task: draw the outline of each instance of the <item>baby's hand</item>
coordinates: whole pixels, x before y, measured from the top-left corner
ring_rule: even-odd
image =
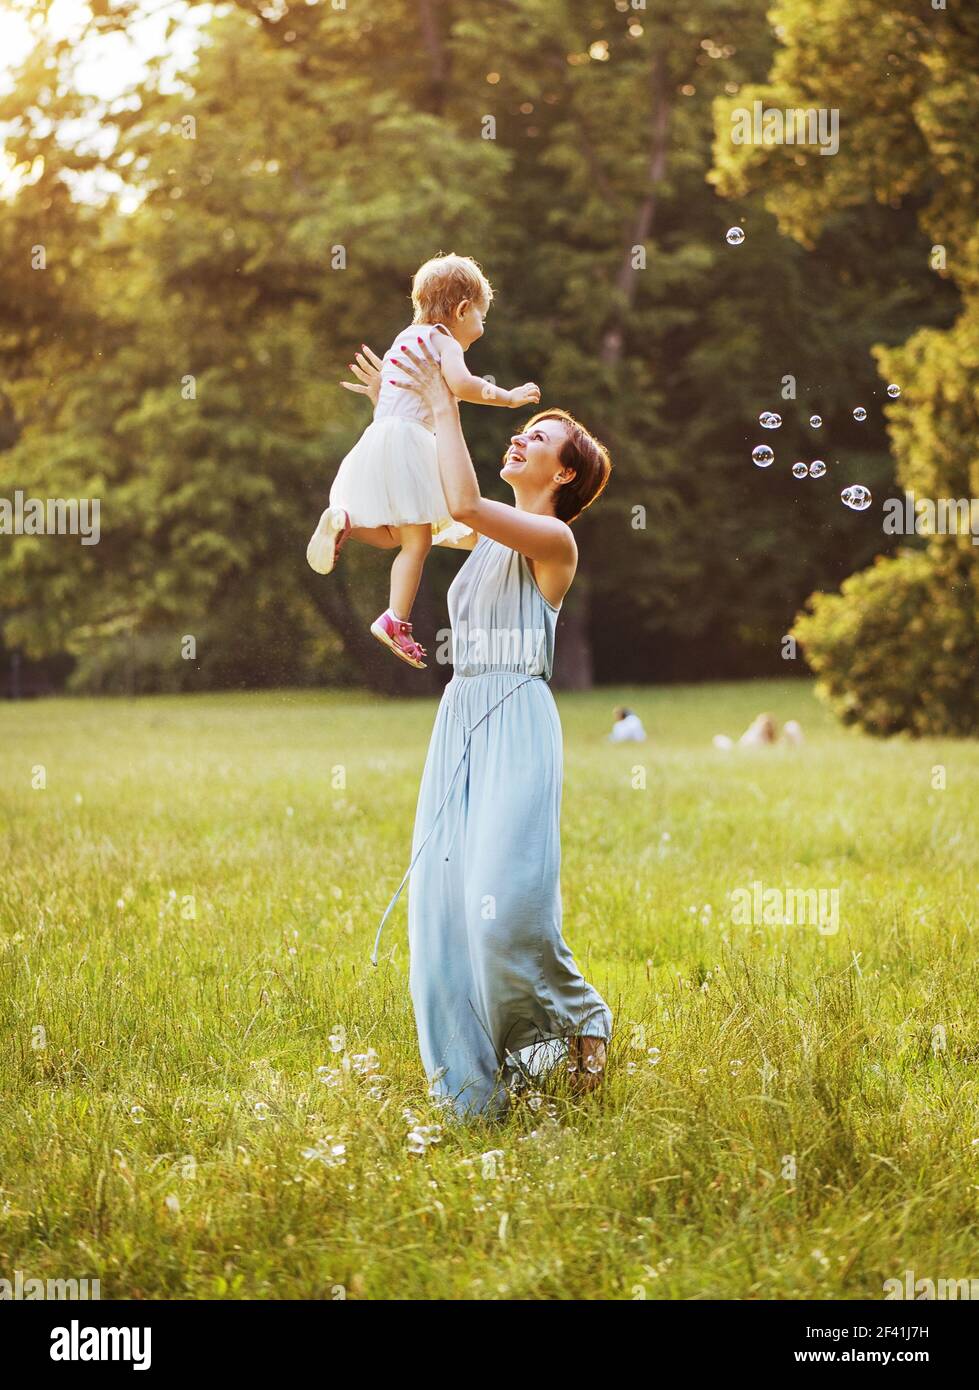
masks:
[[[539,404],[540,400],[540,388],[534,383],[528,383],[511,389],[509,405],[512,408],[522,408],[527,406]]]

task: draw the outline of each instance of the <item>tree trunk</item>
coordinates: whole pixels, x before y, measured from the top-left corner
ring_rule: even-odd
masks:
[[[592,688],[593,676],[591,647],[589,631],[590,589],[587,577],[579,572],[563,604],[557,626],[554,667],[552,683],[558,690],[585,690]]]
[[[635,218],[627,232],[620,271],[616,279],[617,298],[611,319],[603,337],[600,360],[604,366],[616,367],[621,357],[624,323],[635,298],[639,269],[633,264],[633,247],[642,245],[651,234],[655,220],[658,186],[665,174],[668,154],[671,107],[668,91],[668,72],[663,50],[659,49],[654,53],[650,70],[650,82],[652,97],[652,110],[646,192],[637,210]]]
[[[419,17],[422,41],[428,60],[428,90],[425,108],[432,114],[442,114],[445,102],[448,74],[448,65],[437,12],[442,0],[418,0]]]
[[[644,244],[653,230],[657,209],[658,187],[666,172],[671,111],[668,68],[664,48],[654,51],[649,73],[652,104],[646,189],[634,218],[626,230],[620,269],[616,279],[612,313],[603,336],[599,357],[603,367],[615,369],[621,360],[626,322],[635,299],[640,270],[634,263],[633,248]],[[575,608],[568,615],[562,642],[571,649],[562,658],[560,646],[555,666],[561,668],[561,684],[567,689],[583,689],[592,686],[593,672],[589,628],[590,593],[586,582]],[[615,448],[614,421],[610,419],[602,432],[614,456]]]

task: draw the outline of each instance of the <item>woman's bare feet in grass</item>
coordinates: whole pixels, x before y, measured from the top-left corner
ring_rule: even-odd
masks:
[[[586,1035],[569,1039],[568,1068],[572,1087],[582,1093],[593,1092],[604,1080],[607,1056],[606,1041],[599,1037]]]

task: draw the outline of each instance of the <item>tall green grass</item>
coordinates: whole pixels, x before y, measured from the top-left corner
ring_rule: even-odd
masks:
[[[426,1094],[408,995],[404,905],[390,924],[377,970],[368,961],[376,924],[407,863],[415,799],[435,705],[313,693],[43,702],[0,707],[0,811],[4,836],[0,907],[0,1277],[99,1277],[104,1297],[599,1298],[880,1298],[887,1277],[975,1277],[979,1177],[979,965],[979,749],[974,743],[873,743],[832,726],[803,683],[746,683],[559,696],[566,748],[562,881],[567,941],[617,1018],[607,1085],[595,1099],[575,1100],[553,1079],[500,1124],[448,1125]],[[840,929],[734,921],[730,893],[757,881],[774,888],[839,890]],[[722,753],[710,747],[713,732],[738,734],[761,708],[803,722],[805,747]],[[651,736],[647,745],[611,746],[603,739],[617,701],[638,709]],[[409,1131],[441,1124],[440,1140],[413,1154]]]

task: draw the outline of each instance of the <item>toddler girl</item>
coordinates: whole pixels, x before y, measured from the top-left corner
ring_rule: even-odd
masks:
[[[329,502],[307,547],[307,562],[320,574],[330,573],[348,536],[382,548],[400,547],[391,569],[389,607],[371,624],[371,632],[400,658],[416,668],[424,668],[425,649],[413,640],[410,615],[431,544],[459,545],[472,531],[451,518],[438,471],[436,443],[430,411],[417,395],[391,384],[399,375],[397,356],[405,344],[416,350],[420,338],[439,362],[447,385],[461,401],[519,408],[539,403],[540,391],[532,382],[508,391],[468,372],[463,353],[483,334],[483,322],[493,297],[491,286],[474,260],[450,254],[433,257],[417,271],[412,286],[413,324],[399,333],[383,358],[380,391],[372,422],[342,462],[330,490]]]

